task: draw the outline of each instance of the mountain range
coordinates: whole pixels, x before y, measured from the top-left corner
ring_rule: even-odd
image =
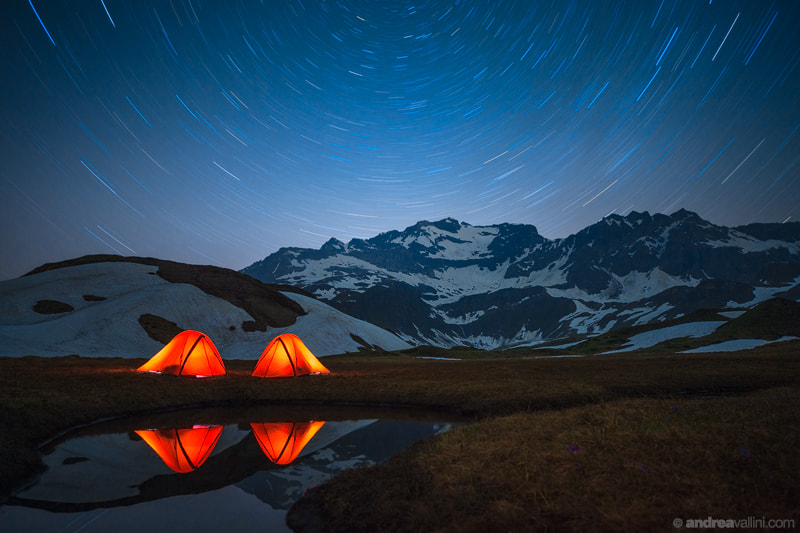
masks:
[[[461,345],[490,349],[530,345],[553,339],[601,334],[617,327],[646,324],[678,318],[699,309],[746,309],[775,296],[796,300],[800,297],[800,223],[757,223],[734,227],[717,226],[689,211],[681,210],[669,215],[632,212],[626,216],[610,215],[567,238],[545,239],[533,225],[507,224],[475,226],[449,218],[434,222],[422,221],[402,231],[389,231],[368,239],[354,239],[346,243],[332,238],[319,249],[284,248],[241,270],[259,281],[297,286],[344,313],[386,328],[410,343],[447,347]]]

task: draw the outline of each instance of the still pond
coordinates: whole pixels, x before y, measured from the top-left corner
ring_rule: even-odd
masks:
[[[42,451],[46,470],[14,493],[5,505],[0,506],[0,528],[4,532],[56,532],[60,533],[194,531],[290,531],[284,520],[287,511],[306,489],[321,484],[346,469],[378,463],[418,441],[443,432],[463,422],[441,413],[379,409],[263,407],[243,410],[217,409],[191,410],[109,421],[75,430],[49,443]]]

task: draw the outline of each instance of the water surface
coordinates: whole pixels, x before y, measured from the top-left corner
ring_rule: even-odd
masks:
[[[63,436],[42,450],[47,471],[14,493],[8,503],[0,507],[0,525],[3,532],[92,532],[225,531],[290,531],[285,523],[286,512],[306,489],[324,482],[345,469],[379,463],[415,442],[447,430],[460,421],[440,414],[381,409],[309,408],[272,407],[242,410],[211,409],[185,411],[108,422],[85,427]]]

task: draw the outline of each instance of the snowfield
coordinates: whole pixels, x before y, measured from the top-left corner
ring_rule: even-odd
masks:
[[[413,242],[429,248],[440,248],[429,256],[434,259],[463,260],[485,257],[489,255],[488,247],[497,235],[499,230],[495,227],[487,227],[461,226],[455,234],[431,226],[422,229],[422,235],[418,235],[402,237],[393,240],[390,242],[407,247]]]
[[[621,349],[605,352],[607,354],[624,352],[651,347],[664,341],[676,338],[687,337],[696,338],[708,335],[726,322],[724,321],[709,321],[705,322],[696,322],[686,323],[645,332],[630,337],[627,342]]]
[[[798,337],[792,336],[784,336],[772,341],[760,339],[740,339],[727,341],[711,345],[696,348],[680,352],[681,353],[693,353],[716,352],[726,352],[746,350],[772,343],[798,339]]]
[[[791,242],[787,242],[775,239],[763,241],[738,231],[731,230],[730,234],[730,238],[724,241],[705,241],[707,245],[713,247],[727,247],[740,248],[745,253],[760,252],[778,248],[784,248],[793,254],[797,254],[800,250],[797,243]]]
[[[208,294],[193,285],[169,282],[156,274],[157,266],[121,262],[90,264],[59,269],[6,281],[0,282],[0,356],[61,356],[75,354],[88,357],[114,357],[149,358],[161,348],[162,344],[150,338],[138,322],[139,316],[150,313],[176,323],[180,328],[198,330],[210,337],[224,358],[257,359],[270,340],[280,333],[296,333],[316,356],[358,351],[362,345],[352,337],[357,336],[367,343],[388,350],[404,349],[411,346],[388,331],[340,312],[319,301],[295,293],[283,293],[299,303],[308,314],[299,317],[293,325],[282,328],[269,328],[264,332],[243,332],[240,324],[253,319],[246,311],[225,300]],[[75,310],[66,313],[42,314],[32,309],[39,300],[54,300],[71,305]]]

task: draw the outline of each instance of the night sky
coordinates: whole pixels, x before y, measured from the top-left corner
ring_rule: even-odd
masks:
[[[17,276],[43,263],[94,253],[116,253],[241,268],[284,246],[318,247],[332,236],[345,241],[448,216],[476,225],[510,222],[534,224],[546,238],[567,236],[611,213],[695,211],[715,224],[800,221],[800,1],[533,1],[225,0],[4,0],[0,9],[0,156],[0,280]]]

